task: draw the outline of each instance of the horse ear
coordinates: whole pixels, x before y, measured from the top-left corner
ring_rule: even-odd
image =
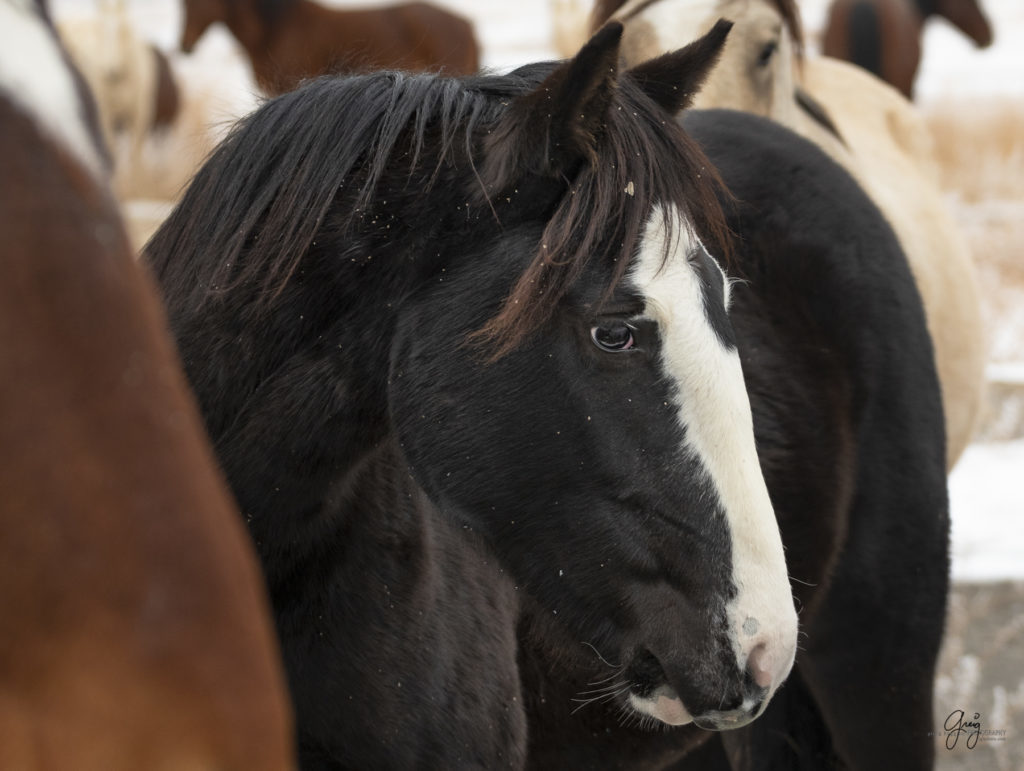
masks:
[[[612,21],[600,29],[581,49],[575,57],[559,66],[533,91],[516,99],[487,139],[482,177],[488,190],[501,190],[527,172],[554,177],[569,174],[581,161],[596,162],[596,145],[615,91],[618,74],[619,45],[622,34],[622,24]]]
[[[673,115],[688,107],[718,60],[733,22],[720,18],[709,32],[681,49],[663,55],[640,64],[627,72],[649,97]]]

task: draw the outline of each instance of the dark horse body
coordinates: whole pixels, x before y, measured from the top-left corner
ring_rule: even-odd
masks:
[[[670,118],[698,87],[724,39],[724,24],[685,50],[618,75],[618,25],[609,25],[567,65],[532,65],[508,76],[449,81],[388,74],[319,82],[265,105],[220,148],[146,251],[166,294],[174,330],[215,445],[264,561],[299,721],[303,767],[657,767],[679,760],[709,735],[691,726],[651,733],[655,723],[735,729],[729,751],[777,761],[790,745],[775,733],[756,734],[760,721],[864,769],[876,756],[855,744],[852,726],[865,702],[904,721],[903,749],[877,744],[910,769],[930,760],[930,682],[944,614],[947,560],[942,412],[922,310],[905,261],[883,219],[844,175],[785,132],[730,113],[693,120],[748,208],[728,209],[742,247],[732,271],[750,282],[731,287],[707,252],[728,249],[712,166]],[[776,690],[789,671],[795,643],[791,591],[803,602],[809,635],[795,685]],[[787,578],[762,466],[787,540],[793,588]],[[751,149],[732,156],[714,143],[715,132]],[[883,687],[871,687],[880,666],[892,674]],[[702,753],[725,759],[717,740]]]
[[[356,72],[383,69],[444,72],[450,75],[470,75],[479,69],[479,50],[472,24],[462,17],[428,3],[417,2],[367,9],[331,9],[308,0],[184,0],[185,20],[180,48],[188,53],[212,23],[223,22],[247,52],[258,85],[268,94],[279,94],[295,88],[302,80],[329,73]]]
[[[219,471],[179,364],[154,287],[135,262],[109,184],[94,106],[41,8],[0,0],[0,350],[0,768],[129,771],[145,768],[287,769],[295,764],[287,693],[265,593],[253,549]]]
[[[925,22],[934,15],[945,18],[981,47],[987,47],[993,40],[992,30],[978,0],[834,0],[830,8],[823,37],[823,54],[850,61],[866,69],[894,86],[910,99],[913,95],[913,86],[921,58],[921,40]]]

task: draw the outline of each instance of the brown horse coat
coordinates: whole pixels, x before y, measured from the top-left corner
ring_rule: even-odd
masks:
[[[106,771],[149,769],[280,769],[292,767],[290,711],[263,588],[250,543],[216,466],[148,279],[136,265],[103,174],[96,124],[73,135],[83,142],[56,141],[55,123],[33,115],[32,99],[4,90],[4,53],[0,50],[0,393],[0,737],[0,768]],[[50,37],[50,64],[57,73],[64,60]],[[91,108],[83,103],[65,106],[64,119]],[[7,7],[22,22],[36,11]],[[34,16],[36,42],[45,41],[39,16]]]
[[[823,37],[823,51],[825,55],[856,63],[894,86],[908,98],[913,97],[913,87],[922,54],[921,40],[924,24],[932,15],[944,17],[981,47],[987,47],[993,40],[992,30],[978,0],[834,0],[830,7]]]
[[[181,44],[182,50],[189,52],[210,24],[222,21],[246,50],[258,85],[268,94],[275,95],[294,89],[302,80],[329,73],[392,69],[423,71],[441,71],[451,75],[473,74],[479,67],[479,50],[471,23],[460,16],[428,3],[418,2],[375,8],[344,10],[326,8],[307,0],[185,0],[185,23]]]

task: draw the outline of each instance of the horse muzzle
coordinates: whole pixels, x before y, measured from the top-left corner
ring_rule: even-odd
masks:
[[[638,650],[626,672],[630,687],[628,702],[635,711],[669,725],[683,725],[692,723],[706,730],[730,730],[747,725],[763,713],[774,690],[788,674],[793,659],[781,663],[776,674],[774,663],[764,647],[757,647],[749,656],[742,676],[724,677],[717,683],[700,684],[690,677],[682,681],[678,689],[671,682],[658,658],[646,648]],[[694,665],[693,671],[705,668]]]

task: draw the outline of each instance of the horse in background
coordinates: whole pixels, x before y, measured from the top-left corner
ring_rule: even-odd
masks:
[[[209,26],[222,21],[248,54],[257,84],[266,94],[275,95],[294,89],[300,82],[323,74],[388,69],[437,72],[453,75],[471,74],[479,70],[480,54],[472,24],[460,16],[429,3],[415,2],[374,8],[343,10],[324,7],[310,0],[184,0],[185,20],[180,47],[188,54]]]
[[[947,430],[947,463],[950,470],[971,440],[983,401],[986,348],[976,271],[964,237],[950,213],[941,189],[929,130],[912,104],[894,89],[858,67],[829,57],[804,57],[799,9],[792,0],[598,0],[590,22],[596,27],[610,17],[624,22],[623,62],[628,65],[655,57],[701,35],[720,16],[736,22],[722,58],[695,100],[696,107],[727,107],[769,117],[816,143],[858,180],[892,225],[909,260],[924,301],[942,387]]]
[[[128,15],[124,0],[99,0],[97,17],[57,21],[57,27],[65,46],[89,87],[98,106],[100,122],[107,147],[116,150],[119,137],[127,137],[130,148],[130,162],[136,167],[140,162],[145,141],[152,132],[167,129],[171,126],[181,110],[181,95],[167,57],[155,46],[141,38],[134,30]]]
[[[822,42],[823,54],[852,62],[894,86],[909,99],[913,99],[913,88],[922,53],[922,35],[925,23],[932,17],[942,17],[959,29],[980,48],[988,47],[993,41],[993,31],[978,0],[834,0],[829,9]]]
[[[294,767],[290,710],[262,580],[248,537],[214,460],[149,278],[135,262],[107,178],[109,166],[89,92],[65,56],[43,6],[17,0],[0,1],[0,284],[0,768],[21,770],[74,768],[86,771],[193,768],[275,771]]]

